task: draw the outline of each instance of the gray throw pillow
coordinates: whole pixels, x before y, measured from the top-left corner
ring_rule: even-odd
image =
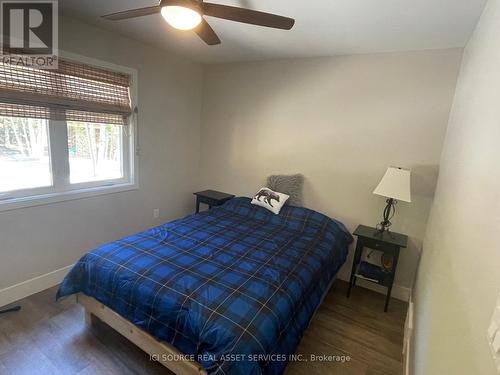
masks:
[[[270,189],[290,196],[286,203],[292,206],[303,207],[303,194],[304,176],[301,174],[295,174],[293,175],[273,175],[268,177],[267,182],[267,187]]]

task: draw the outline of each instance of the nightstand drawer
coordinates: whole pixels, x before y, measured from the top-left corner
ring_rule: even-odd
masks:
[[[359,236],[358,241],[361,243],[363,247],[367,247],[371,249],[382,251],[390,252],[394,252],[396,251],[398,247],[397,246],[371,239],[360,237]]]
[[[200,204],[201,203],[202,203],[206,204],[210,206],[216,206],[221,204],[220,201],[206,197],[199,197]]]

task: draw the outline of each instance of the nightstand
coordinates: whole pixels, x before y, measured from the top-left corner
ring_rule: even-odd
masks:
[[[200,205],[202,203],[208,205],[209,209],[215,206],[219,206],[223,204],[229,200],[235,197],[234,195],[212,190],[207,190],[203,191],[194,193],[196,197],[196,213],[199,213]]]
[[[358,237],[347,295],[349,297],[353,286],[358,278],[381,285],[387,288],[386,298],[384,311],[387,312],[391,294],[401,248],[407,248],[408,236],[393,232],[385,232],[381,233],[374,228],[366,226],[360,225],[353,234]],[[361,261],[363,250],[365,247],[373,250],[382,252],[391,257],[392,257],[392,266],[390,271],[383,271],[384,277],[376,280],[365,277],[359,274],[359,268]]]

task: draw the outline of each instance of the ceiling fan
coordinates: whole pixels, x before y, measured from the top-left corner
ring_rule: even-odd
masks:
[[[204,2],[203,0],[160,0],[158,5],[119,12],[102,16],[103,18],[114,21],[140,17],[160,13],[167,22],[173,27],[180,30],[193,30],[207,45],[216,45],[221,43],[220,39],[212,28],[204,18],[203,16],[209,16],[249,24],[286,30],[290,30],[293,26],[296,20],[287,17],[236,7]]]

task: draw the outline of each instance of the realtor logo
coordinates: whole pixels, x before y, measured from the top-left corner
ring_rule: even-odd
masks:
[[[1,29],[2,35],[1,39],[2,45],[2,60],[8,59],[10,63],[22,64],[28,66],[35,66],[39,68],[57,68],[58,36],[58,20],[57,1],[53,0],[51,1],[1,1]]]

